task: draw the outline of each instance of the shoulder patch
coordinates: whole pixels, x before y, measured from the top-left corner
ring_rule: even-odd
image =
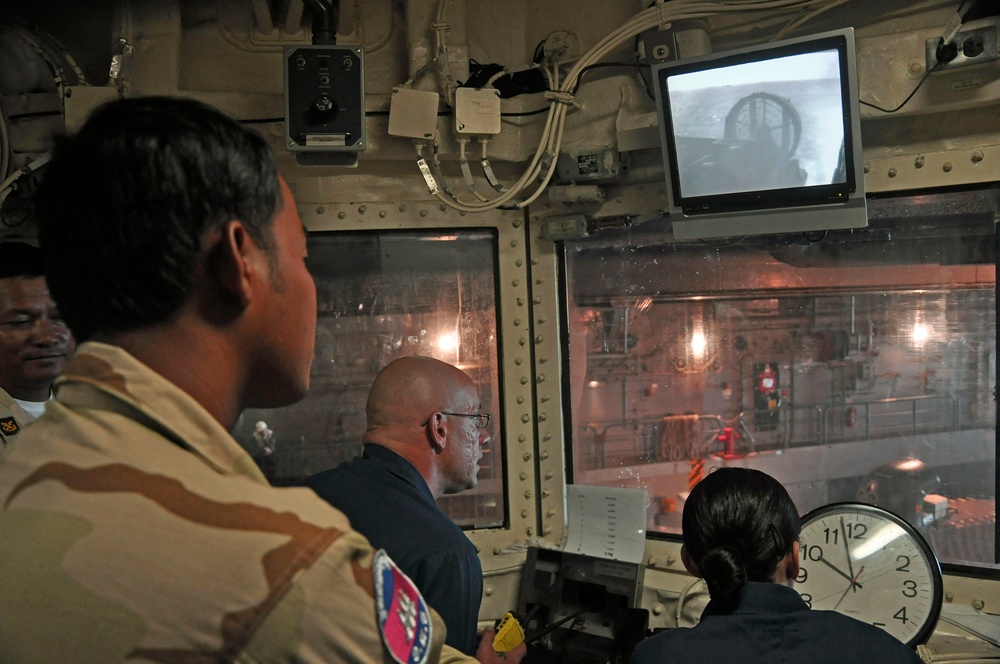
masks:
[[[5,417],[0,419],[0,435],[7,436],[18,434],[20,430],[20,428],[14,417]]]
[[[380,631],[384,642],[393,659],[400,664],[425,664],[428,660],[428,655],[431,643],[432,625],[429,610],[420,592],[410,579],[402,572],[385,551],[380,549],[374,554],[375,592],[375,601]]]

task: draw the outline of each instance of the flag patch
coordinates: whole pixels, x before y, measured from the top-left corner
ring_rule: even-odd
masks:
[[[414,584],[396,565],[384,550],[377,550],[374,557],[375,599],[379,625],[383,640],[392,657],[400,664],[426,664],[431,643],[432,625],[429,610],[421,594]]]

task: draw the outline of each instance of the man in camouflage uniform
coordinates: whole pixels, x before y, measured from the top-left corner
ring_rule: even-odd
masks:
[[[41,253],[37,247],[23,242],[0,242],[0,458],[5,453],[7,446],[17,440],[24,426],[42,414],[50,397],[52,383],[63,369],[74,349],[74,341],[50,295],[44,278]]]
[[[153,98],[116,101],[97,110],[78,134],[58,144],[36,201],[52,294],[82,345],[56,385],[57,397],[0,468],[0,662],[449,662],[474,661],[443,645],[444,624],[384,553],[374,552],[343,516],[306,489],[271,488],[252,460],[228,433],[244,407],[275,407],[300,399],[308,389],[315,330],[315,287],[304,263],[307,241],[294,202],[263,139],[213,109],[191,100]],[[496,657],[487,638],[476,655],[483,661]]]

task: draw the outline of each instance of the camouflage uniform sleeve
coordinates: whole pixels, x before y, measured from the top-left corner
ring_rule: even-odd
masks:
[[[478,664],[478,660],[470,657],[448,645],[444,645],[441,655],[439,661],[438,659],[439,664],[456,664],[460,663],[465,664],[469,663]]]
[[[261,624],[249,642],[240,661],[252,662],[275,661],[296,661],[305,663],[350,662],[374,662],[391,664],[395,661],[387,648],[379,622],[376,604],[375,573],[373,566],[374,552],[366,540],[356,532],[345,532],[313,565],[299,573],[289,591]],[[429,643],[422,658],[414,660],[431,664],[476,663],[474,659],[444,645],[445,625],[437,613],[430,610],[431,627]]]

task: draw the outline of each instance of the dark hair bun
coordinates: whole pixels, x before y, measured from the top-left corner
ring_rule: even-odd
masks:
[[[709,551],[702,560],[701,571],[704,576],[710,592],[712,599],[727,605],[736,605],[739,600],[742,588],[748,582],[748,577],[745,558],[740,551],[728,544]]]

